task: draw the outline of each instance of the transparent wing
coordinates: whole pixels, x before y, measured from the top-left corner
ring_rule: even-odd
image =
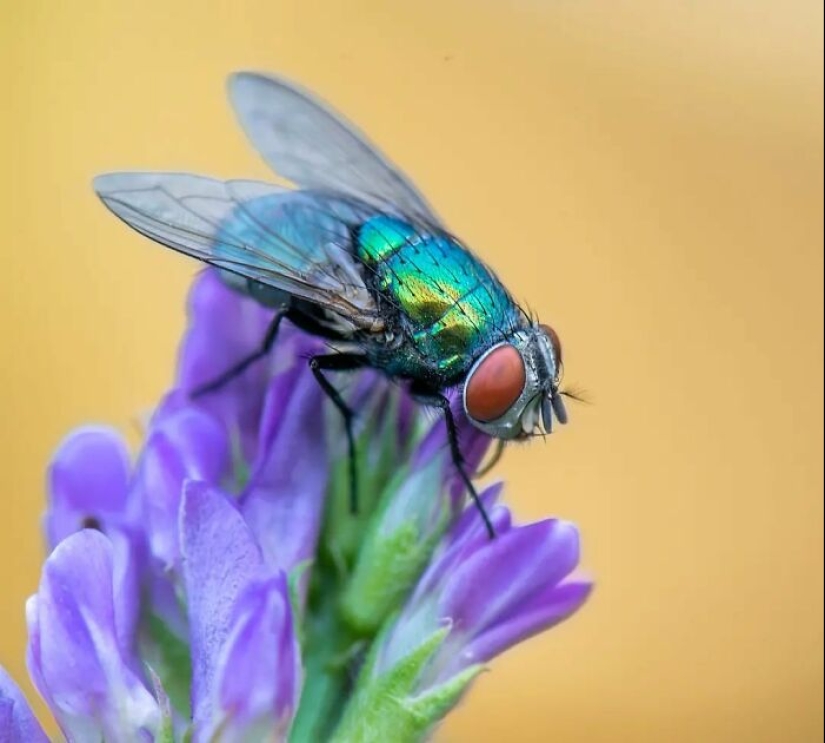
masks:
[[[228,82],[229,98],[241,125],[253,145],[273,170],[302,188],[335,192],[348,195],[384,210],[400,211],[404,215],[433,226],[441,226],[441,221],[413,183],[354,126],[309,93],[289,81],[256,73],[243,72],[232,75]]]
[[[94,180],[95,191],[109,209],[138,232],[164,245],[236,275],[309,301],[342,315],[358,326],[372,328],[379,320],[376,306],[350,250],[350,225],[359,223],[374,212],[357,203],[251,181],[223,181],[189,174],[124,172],[101,175]]]

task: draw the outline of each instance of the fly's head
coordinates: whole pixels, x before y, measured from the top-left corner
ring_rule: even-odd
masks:
[[[562,365],[561,346],[556,332],[547,325],[534,324],[515,333],[511,337],[487,350],[475,363],[468,373],[463,392],[464,409],[473,424],[489,435],[504,440],[525,439],[531,436],[548,434],[552,431],[553,417],[561,424],[567,423],[567,415],[559,385]]]

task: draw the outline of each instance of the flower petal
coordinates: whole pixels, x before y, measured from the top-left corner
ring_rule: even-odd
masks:
[[[52,709],[67,736],[81,740],[100,738],[120,739],[127,730],[135,734],[154,731],[160,721],[157,703],[135,673],[136,660],[124,651],[118,634],[114,590],[114,563],[112,543],[98,531],[84,530],[69,537],[59,544],[45,563],[38,593],[27,605],[27,617],[30,627],[29,668],[37,687]]]
[[[20,690],[5,670],[0,666],[0,741],[7,743],[48,743],[48,739]]]
[[[292,366],[278,373],[271,382],[262,418],[257,459],[247,488],[242,498],[242,510],[257,538],[269,565],[289,571],[299,563],[312,557],[316,546],[329,474],[325,425],[324,395],[305,361],[305,354],[298,352]]]
[[[127,506],[128,482],[130,471],[130,457],[124,442],[117,432],[110,428],[99,426],[87,426],[75,430],[62,441],[54,455],[48,473],[49,506],[44,523],[49,548],[54,548],[62,539],[91,524],[104,530],[113,525],[119,526],[131,520]]]
[[[490,539],[483,521],[475,504],[470,502],[465,508],[461,515],[451,529],[441,547],[417,585],[414,596],[415,600],[426,593],[435,591],[440,581],[479,549],[489,543]],[[510,528],[511,516],[508,508],[495,504],[503,487],[500,482],[488,487],[480,496],[498,538],[502,537]]]
[[[448,578],[440,600],[442,616],[451,618],[456,628],[474,635],[486,628],[524,601],[537,589],[558,583],[576,567],[579,555],[578,531],[571,523],[557,520],[547,520],[515,528],[480,548],[460,565]]]
[[[188,392],[217,378],[235,363],[259,349],[273,315],[272,311],[228,288],[219,277],[218,272],[207,269],[193,286],[189,301],[190,326],[179,351],[177,386]],[[196,405],[222,422],[226,430],[239,435],[244,453],[251,458],[256,442],[260,414],[268,380],[271,373],[269,360],[263,358],[217,392],[197,398]]]
[[[563,621],[581,608],[592,591],[593,585],[588,581],[576,581],[570,580],[558,585],[549,585],[532,596],[508,616],[472,640],[461,653],[460,667],[486,662],[507,649],[520,642]]]
[[[214,716],[215,688],[221,653],[233,626],[232,618],[235,603],[251,582],[262,576],[263,559],[252,533],[234,504],[221,492],[202,482],[188,482],[184,489],[180,526],[184,584],[186,591],[193,665],[192,702],[196,741],[206,740]]]
[[[123,651],[129,653],[133,652],[140,611],[140,603],[141,579],[144,574],[145,564],[145,544],[139,536],[130,531],[111,530],[107,535],[112,546],[113,558],[113,596],[117,635],[119,644]]]
[[[135,492],[145,513],[150,551],[166,569],[176,566],[179,556],[178,520],[183,484],[188,478],[218,484],[226,471],[229,460],[229,442],[223,427],[208,414],[191,406],[165,408],[155,416],[150,434],[138,463],[135,479]]]
[[[189,309],[190,325],[179,355],[178,372],[178,386],[185,390],[190,390],[217,377],[233,362],[257,349],[262,341],[273,313],[258,303],[226,286],[217,271],[206,269],[193,285],[189,297]]]

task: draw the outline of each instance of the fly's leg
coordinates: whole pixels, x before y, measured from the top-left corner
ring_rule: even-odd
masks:
[[[447,428],[448,439],[452,460],[482,519],[490,539],[495,539],[495,531],[482,502],[473,484],[464,467],[464,463],[459,444],[457,427],[449,401],[445,396],[437,392],[418,390],[412,387],[411,391],[419,402],[428,406],[438,408],[443,412]]]
[[[214,379],[195,388],[191,393],[191,397],[195,398],[216,391],[240,375],[256,362],[268,355],[276,339],[280,323],[287,314],[288,310],[279,310],[274,316],[268,328],[261,345],[258,350],[243,358]]]
[[[493,469],[500,460],[503,454],[504,449],[506,445],[504,439],[498,439],[496,443],[496,448],[494,453],[489,462],[488,462],[475,473],[474,477],[477,479],[482,477]]]
[[[353,514],[357,512],[357,473],[355,443],[353,428],[354,413],[324,374],[324,371],[351,371],[361,368],[366,365],[366,358],[362,355],[354,353],[334,353],[314,356],[310,359],[309,364],[313,374],[323,390],[340,412],[343,418],[348,446],[349,474],[350,484],[350,508]]]

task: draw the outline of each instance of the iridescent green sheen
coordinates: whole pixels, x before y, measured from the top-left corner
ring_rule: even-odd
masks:
[[[446,235],[420,232],[411,225],[395,218],[380,216],[367,221],[360,229],[357,248],[358,258],[375,273],[374,287],[398,309],[403,331],[411,338],[413,349],[389,361],[390,373],[399,375],[436,374],[443,378],[453,378],[466,371],[480,352],[518,328],[521,321],[520,311],[497,279],[457,241]]]

